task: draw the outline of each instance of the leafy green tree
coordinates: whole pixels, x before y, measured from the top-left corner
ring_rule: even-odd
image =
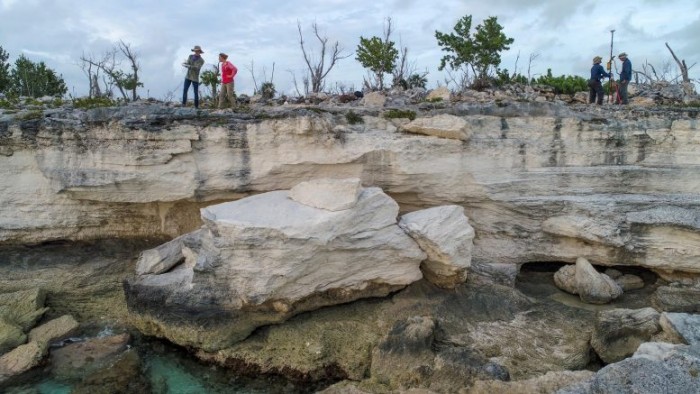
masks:
[[[260,92],[263,98],[268,100],[274,98],[276,91],[274,84],[271,82],[264,82],[261,86]]]
[[[11,85],[10,89],[12,93],[21,96],[39,97],[46,96],[54,96],[63,95],[67,92],[67,88],[62,77],[46,66],[44,62],[34,63],[23,55],[16,60],[15,65],[10,74]]]
[[[441,60],[439,70],[443,70],[447,65],[453,70],[460,70],[466,67],[471,69],[476,78],[483,81],[487,79],[492,68],[498,70],[501,60],[500,53],[504,50],[508,50],[515,39],[506,37],[502,31],[503,27],[497,22],[497,17],[490,17],[476,27],[474,36],[471,35],[472,15],[467,15],[458,21],[454,28],[454,33],[447,34],[437,31],[435,33],[436,38],[443,51],[448,52]]]
[[[219,71],[217,66],[211,70],[207,70],[202,72],[200,76],[201,83],[206,86],[210,88],[212,93],[212,97],[217,97],[217,88],[219,84]]]
[[[357,48],[356,54],[356,60],[360,62],[364,68],[369,69],[374,75],[379,90],[383,90],[384,86],[384,74],[389,73],[396,67],[396,61],[398,57],[398,49],[395,48],[395,43],[375,36],[368,39],[360,36],[360,43]]]
[[[9,91],[11,81],[10,76],[10,64],[8,60],[10,55],[0,46],[0,93],[5,93]]]

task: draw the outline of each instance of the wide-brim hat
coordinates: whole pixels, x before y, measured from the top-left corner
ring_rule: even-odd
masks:
[[[598,63],[602,61],[602,57],[599,56],[595,56],[593,59],[593,63]]]
[[[193,49],[190,51],[194,52],[199,51],[197,52],[203,53],[204,53],[204,52],[199,45],[195,45]]]
[[[627,57],[627,54],[624,52],[623,52],[619,54],[618,57]]]
[[[227,54],[222,52],[223,53],[219,53],[219,56],[224,58],[227,59],[228,57],[228,55]]]

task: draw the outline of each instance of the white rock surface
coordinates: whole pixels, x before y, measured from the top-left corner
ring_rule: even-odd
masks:
[[[427,255],[397,226],[398,204],[378,188],[364,188],[354,208],[338,211],[330,211],[301,204],[289,198],[288,191],[271,192],[202,209],[202,215],[205,225],[197,237],[189,237],[183,243],[184,262],[167,272],[157,275],[140,275],[126,286],[127,300],[135,325],[148,334],[161,335],[176,343],[212,350],[224,347],[244,338],[258,326],[281,322],[297,313],[365,297],[382,296],[399,289],[421,278],[420,263]],[[196,328],[205,323],[209,329],[203,331]],[[192,314],[189,319],[181,316]]]
[[[403,131],[413,133],[439,137],[443,138],[467,141],[471,135],[467,123],[463,118],[452,115],[444,114],[432,117],[418,118],[401,127]]]
[[[621,287],[612,279],[608,275],[599,273],[585,258],[578,258],[575,265],[568,265],[561,268],[554,274],[554,282],[557,287],[572,294],[578,294],[583,302],[595,304],[603,304],[611,301],[622,295],[623,291]]]
[[[441,287],[452,288],[466,280],[468,270],[471,265],[472,250],[475,233],[464,213],[464,208],[452,205],[436,207],[410,213],[403,215],[399,223],[400,227],[409,234],[428,255],[428,259],[422,263],[421,267],[426,279]]]
[[[349,209],[355,206],[362,188],[361,182],[359,178],[344,179],[326,179],[317,179],[306,182],[302,182],[292,188],[289,193],[289,198],[302,204],[312,207],[319,208],[331,211],[337,211]]]
[[[440,101],[449,102],[451,95],[450,89],[444,86],[440,86],[435,89],[431,90],[426,97],[426,101],[434,101],[438,98]]]
[[[660,324],[664,330],[668,332],[674,336],[679,338],[688,345],[695,345],[700,344],[700,315],[696,314],[678,313],[671,313],[665,312],[661,314],[660,320]]]

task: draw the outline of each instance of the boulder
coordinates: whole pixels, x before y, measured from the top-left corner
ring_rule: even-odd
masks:
[[[447,114],[443,114],[430,117],[424,117],[418,118],[402,126],[401,129],[406,132],[450,139],[460,140],[464,141],[468,140],[471,134],[468,124],[463,118]]]
[[[452,205],[432,208],[403,215],[398,225],[411,236],[426,253],[428,257],[421,265],[421,269],[426,279],[440,287],[447,288],[452,288],[466,280],[468,270],[471,265],[471,255],[473,246],[474,230],[469,223],[462,207]]]
[[[625,274],[613,279],[620,287],[624,291],[634,290],[643,288],[645,286],[644,282],[642,278],[636,275],[629,274]]]
[[[299,183],[290,190],[289,194],[289,198],[302,204],[313,207],[333,211],[339,211],[349,209],[356,205],[362,188],[359,177],[349,179],[318,179],[306,182]]]
[[[659,286],[656,290],[652,297],[652,305],[659,310],[668,312],[691,313],[700,313],[700,287],[678,286]]]
[[[178,237],[170,241],[155,248],[143,251],[139,256],[137,263],[136,270],[137,275],[154,274],[160,274],[169,270],[174,266],[180,263],[184,258],[182,251],[184,238],[190,236],[187,233],[186,235]]]
[[[370,92],[365,95],[361,101],[364,106],[369,107],[379,108],[384,107],[387,99],[385,95],[379,92]]]
[[[35,287],[34,289],[18,291],[12,293],[0,294],[0,318],[4,318],[8,322],[13,323],[21,327],[24,332],[29,331],[43,315],[49,309],[44,307],[45,297],[45,292]]]
[[[129,334],[122,334],[104,337],[91,338],[81,342],[77,342],[52,350],[50,359],[54,375],[64,378],[74,378],[87,375],[95,371],[108,366],[114,362],[116,357],[127,349],[127,346],[131,338]]]
[[[5,353],[14,348],[26,342],[27,337],[19,326],[13,323],[9,322],[2,318],[0,318],[0,355]]]
[[[397,226],[398,204],[378,188],[363,188],[353,208],[337,211],[331,211],[302,204],[290,198],[288,191],[270,192],[227,203],[207,207],[201,211],[204,224],[198,235],[183,243],[184,261],[166,273],[140,275],[124,284],[132,322],[145,334],[165,337],[178,344],[212,351],[224,348],[245,338],[257,327],[281,322],[299,313],[366,297],[384,296],[421,278],[420,263],[426,257],[416,243]]]
[[[652,308],[644,308],[640,309],[616,309],[598,312],[591,340],[591,345],[601,359],[607,363],[611,363],[619,361],[634,354],[640,344],[649,340],[662,329],[659,324],[659,313]]]
[[[45,350],[41,345],[36,342],[31,342],[19,346],[1,356],[0,359],[0,384],[9,378],[20,374],[38,365],[44,355]]]
[[[660,324],[664,331],[667,332],[674,337],[680,338],[684,343],[691,345],[700,344],[700,315],[694,315],[683,313],[669,313],[665,312],[661,314],[660,320]]]
[[[430,91],[426,97],[426,101],[440,101],[449,102],[451,98],[451,92],[446,86],[442,86],[437,88]]]
[[[622,288],[612,279],[608,275],[599,273],[585,258],[578,258],[575,265],[568,265],[561,268],[554,274],[554,282],[557,287],[572,294],[578,294],[583,302],[595,304],[605,304],[622,295]]]
[[[34,341],[45,347],[55,341],[63,339],[71,335],[78,329],[79,325],[77,321],[70,315],[65,315],[43,324],[31,330],[28,336],[29,341]]]
[[[582,381],[590,379],[594,373],[590,371],[552,371],[540,376],[528,379],[515,381],[485,380],[476,381],[472,387],[466,390],[466,394],[484,394],[505,393],[531,394],[554,393],[558,390]]]
[[[700,387],[700,377],[698,373],[700,369],[700,347],[696,346],[675,345],[669,348],[658,357],[636,356],[608,365],[600,370],[590,379],[558,391],[557,394],[627,393],[651,394],[660,393],[696,393]]]

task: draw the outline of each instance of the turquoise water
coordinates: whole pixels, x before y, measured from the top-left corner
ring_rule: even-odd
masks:
[[[56,376],[50,365],[32,370],[21,377],[10,386],[0,387],[0,392],[10,394],[29,394],[116,393],[198,394],[221,393],[261,394],[272,393],[310,393],[321,387],[312,387],[301,384],[294,384],[279,377],[262,376],[258,378],[239,376],[233,371],[219,367],[200,363],[182,350],[164,342],[145,339],[134,340],[135,348],[131,350],[138,352],[140,363],[140,376],[129,377],[130,380],[142,380],[144,384],[136,387],[126,388],[122,385],[114,385],[114,381],[106,376],[104,382],[90,387],[83,386],[86,380],[96,378],[94,371],[84,376],[73,376],[69,379]]]

